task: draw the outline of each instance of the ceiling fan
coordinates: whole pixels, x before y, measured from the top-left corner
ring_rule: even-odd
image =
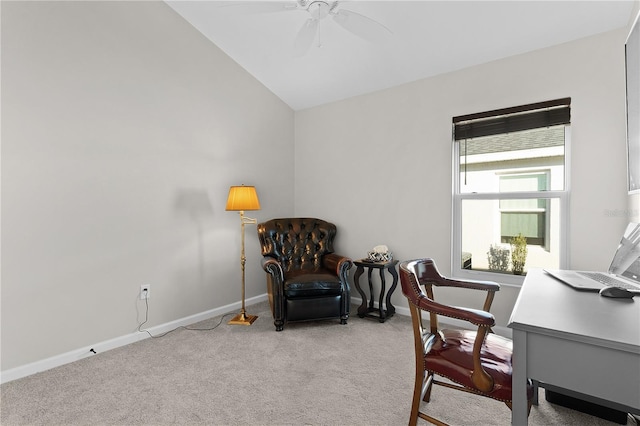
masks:
[[[300,56],[304,55],[310,48],[319,33],[319,23],[329,17],[336,23],[348,31],[368,41],[375,42],[382,42],[391,32],[389,29],[380,23],[370,18],[356,12],[339,7],[339,1],[309,0],[297,0],[298,7],[306,10],[311,16],[303,24],[297,35],[294,45],[294,53]]]
[[[356,12],[340,7],[339,1],[319,0],[298,0],[294,2],[270,1],[257,2],[243,5],[235,4],[239,6],[244,6],[245,10],[255,13],[265,13],[300,10],[306,11],[310,15],[299,30],[294,43],[294,55],[303,56],[308,52],[316,38],[319,38],[320,23],[331,17],[333,21],[348,31],[370,42],[382,42],[393,33],[387,27],[375,20]],[[320,39],[317,46],[321,46]]]

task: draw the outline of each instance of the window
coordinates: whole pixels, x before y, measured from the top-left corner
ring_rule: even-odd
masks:
[[[531,245],[545,246],[548,238],[547,230],[547,201],[542,199],[533,200],[511,199],[500,199],[500,206],[501,243],[508,243],[520,233],[527,238],[527,243]],[[536,173],[522,173],[500,176],[499,192],[536,191],[545,191],[549,189],[547,184],[549,172],[543,172]]]
[[[566,216],[568,209],[567,149],[569,145],[570,125],[570,98],[453,118],[454,144],[454,212],[452,268],[453,274],[461,277],[483,279],[497,279],[509,283],[520,283],[522,278],[513,275],[511,265],[511,241],[520,234],[526,238],[527,248],[526,270],[533,267],[556,268],[565,267]],[[501,273],[501,277],[481,275]]]

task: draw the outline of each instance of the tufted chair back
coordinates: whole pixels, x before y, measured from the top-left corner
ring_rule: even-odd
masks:
[[[293,271],[306,270],[319,270],[322,266],[322,259],[324,255],[333,253],[333,241],[336,234],[336,226],[323,220],[314,218],[285,218],[269,220],[258,225],[258,233],[262,249],[262,255],[274,257],[281,265],[285,275]]]

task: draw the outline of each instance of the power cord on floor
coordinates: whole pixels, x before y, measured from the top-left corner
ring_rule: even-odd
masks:
[[[137,328],[138,332],[146,333],[152,338],[160,338],[165,336],[179,329],[182,329],[194,331],[211,331],[215,329],[221,325],[225,317],[232,315],[236,315],[235,312],[224,314],[220,317],[220,321],[212,327],[204,328],[198,328],[186,326],[180,326],[159,335],[154,335],[146,329],[142,329],[143,325],[148,322],[149,309],[149,305],[148,298],[145,298],[145,318],[143,322],[139,324]]]

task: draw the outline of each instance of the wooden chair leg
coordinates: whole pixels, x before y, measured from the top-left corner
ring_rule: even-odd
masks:
[[[419,416],[419,412],[421,401],[422,392],[424,380],[424,371],[421,375],[416,371],[412,404],[411,412],[409,422],[409,426],[413,426],[417,425],[417,421]]]
[[[434,374],[431,372],[429,372],[424,383],[422,391],[424,395],[422,399],[425,402],[429,402],[433,384]]]

